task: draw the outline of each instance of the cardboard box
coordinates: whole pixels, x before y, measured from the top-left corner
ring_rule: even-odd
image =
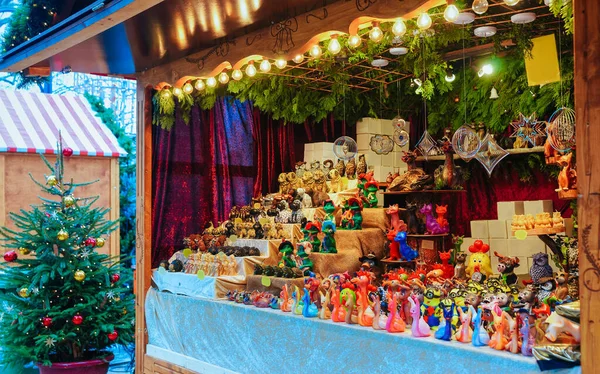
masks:
[[[534,254],[542,252],[545,253],[546,247],[544,243],[537,237],[528,237],[523,240],[516,239],[514,238],[508,239],[508,255],[513,256],[521,256],[530,257]]]
[[[312,152],[314,149],[314,144],[312,143],[307,143],[304,145],[304,149],[305,153],[308,152]]]
[[[514,236],[512,233],[512,220],[506,220],[505,223],[507,234],[507,238],[514,238]]]
[[[372,165],[373,166],[374,166],[376,170],[378,166],[382,166],[382,156],[377,154],[371,150],[364,152],[366,160],[368,166]]]
[[[364,134],[368,134],[371,132],[370,129],[370,124],[373,119],[369,118],[363,118],[357,122],[356,125],[356,133],[357,135]]]
[[[367,151],[370,151],[370,140],[373,135],[374,134],[367,133],[365,134],[358,134],[356,139],[359,152],[363,153]]]
[[[311,163],[310,162],[314,160],[314,151],[307,151],[305,149],[304,157],[304,161],[309,164]],[[309,166],[311,165],[307,165]]]
[[[530,266],[529,267],[528,257],[524,256],[517,256],[519,260],[519,266],[514,269],[516,275],[524,275],[529,274],[529,270]]]
[[[553,205],[552,200],[537,200],[535,201],[524,201],[524,214],[531,214],[533,215],[544,212],[553,213]]]
[[[509,253],[508,246],[509,239],[490,239],[489,246],[490,244],[490,253],[492,257],[496,257],[493,255],[494,251],[498,252],[498,253],[506,256]]]
[[[390,167],[394,167],[394,154],[395,153],[391,152],[386,155],[381,155],[381,161],[382,159],[381,165],[383,166]]]
[[[497,220],[489,220],[488,223],[488,227],[489,237],[495,239],[504,239],[508,238],[507,233],[506,227],[506,223],[505,221]]]
[[[470,222],[471,232],[472,237],[479,238],[485,238],[486,243],[489,236],[488,221],[484,220],[480,220],[478,221],[472,221]]]
[[[511,201],[507,202],[497,202],[498,220],[504,221],[507,220],[512,220],[514,215],[520,215],[524,214],[524,202],[520,201]]]

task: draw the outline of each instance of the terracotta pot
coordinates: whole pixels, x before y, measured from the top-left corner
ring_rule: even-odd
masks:
[[[37,364],[40,370],[40,374],[74,374],[78,373],[93,374],[105,374],[108,372],[109,362],[114,359],[114,355],[112,353],[101,359],[97,359],[84,361],[74,362],[54,363],[50,366],[45,366],[40,363]]]

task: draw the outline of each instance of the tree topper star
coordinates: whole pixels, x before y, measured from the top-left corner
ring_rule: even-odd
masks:
[[[45,341],[45,345],[48,347],[52,347],[54,346],[56,341],[51,337],[48,337]]]
[[[520,113],[519,114],[519,120],[511,122],[510,126],[511,125],[513,132],[509,137],[514,138],[520,137],[535,146],[535,140],[538,136],[542,135],[540,130],[543,124],[537,121],[537,117],[535,112],[527,117]]]

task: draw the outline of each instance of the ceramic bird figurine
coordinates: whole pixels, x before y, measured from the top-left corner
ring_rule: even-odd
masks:
[[[357,175],[363,174],[367,172],[367,165],[365,157],[365,155],[360,153],[356,171]]]
[[[533,279],[534,284],[538,284],[542,278],[551,277],[553,276],[553,272],[551,267],[549,264],[548,254],[542,252],[533,255],[533,264],[530,269],[530,274],[532,281]]]
[[[356,166],[356,162],[354,158],[351,158],[346,165],[346,176],[349,177],[347,178],[352,180],[356,179],[356,172],[357,168]]]
[[[346,167],[343,160],[339,159],[336,165],[335,164],[335,168],[338,172],[341,178],[345,176],[345,174]]]

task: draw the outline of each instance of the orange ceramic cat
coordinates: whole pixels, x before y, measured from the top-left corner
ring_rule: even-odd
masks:
[[[436,203],[436,209],[437,219],[436,219],[440,227],[446,227],[448,226],[448,222],[445,218],[445,216],[447,212],[447,205],[437,205]]]

